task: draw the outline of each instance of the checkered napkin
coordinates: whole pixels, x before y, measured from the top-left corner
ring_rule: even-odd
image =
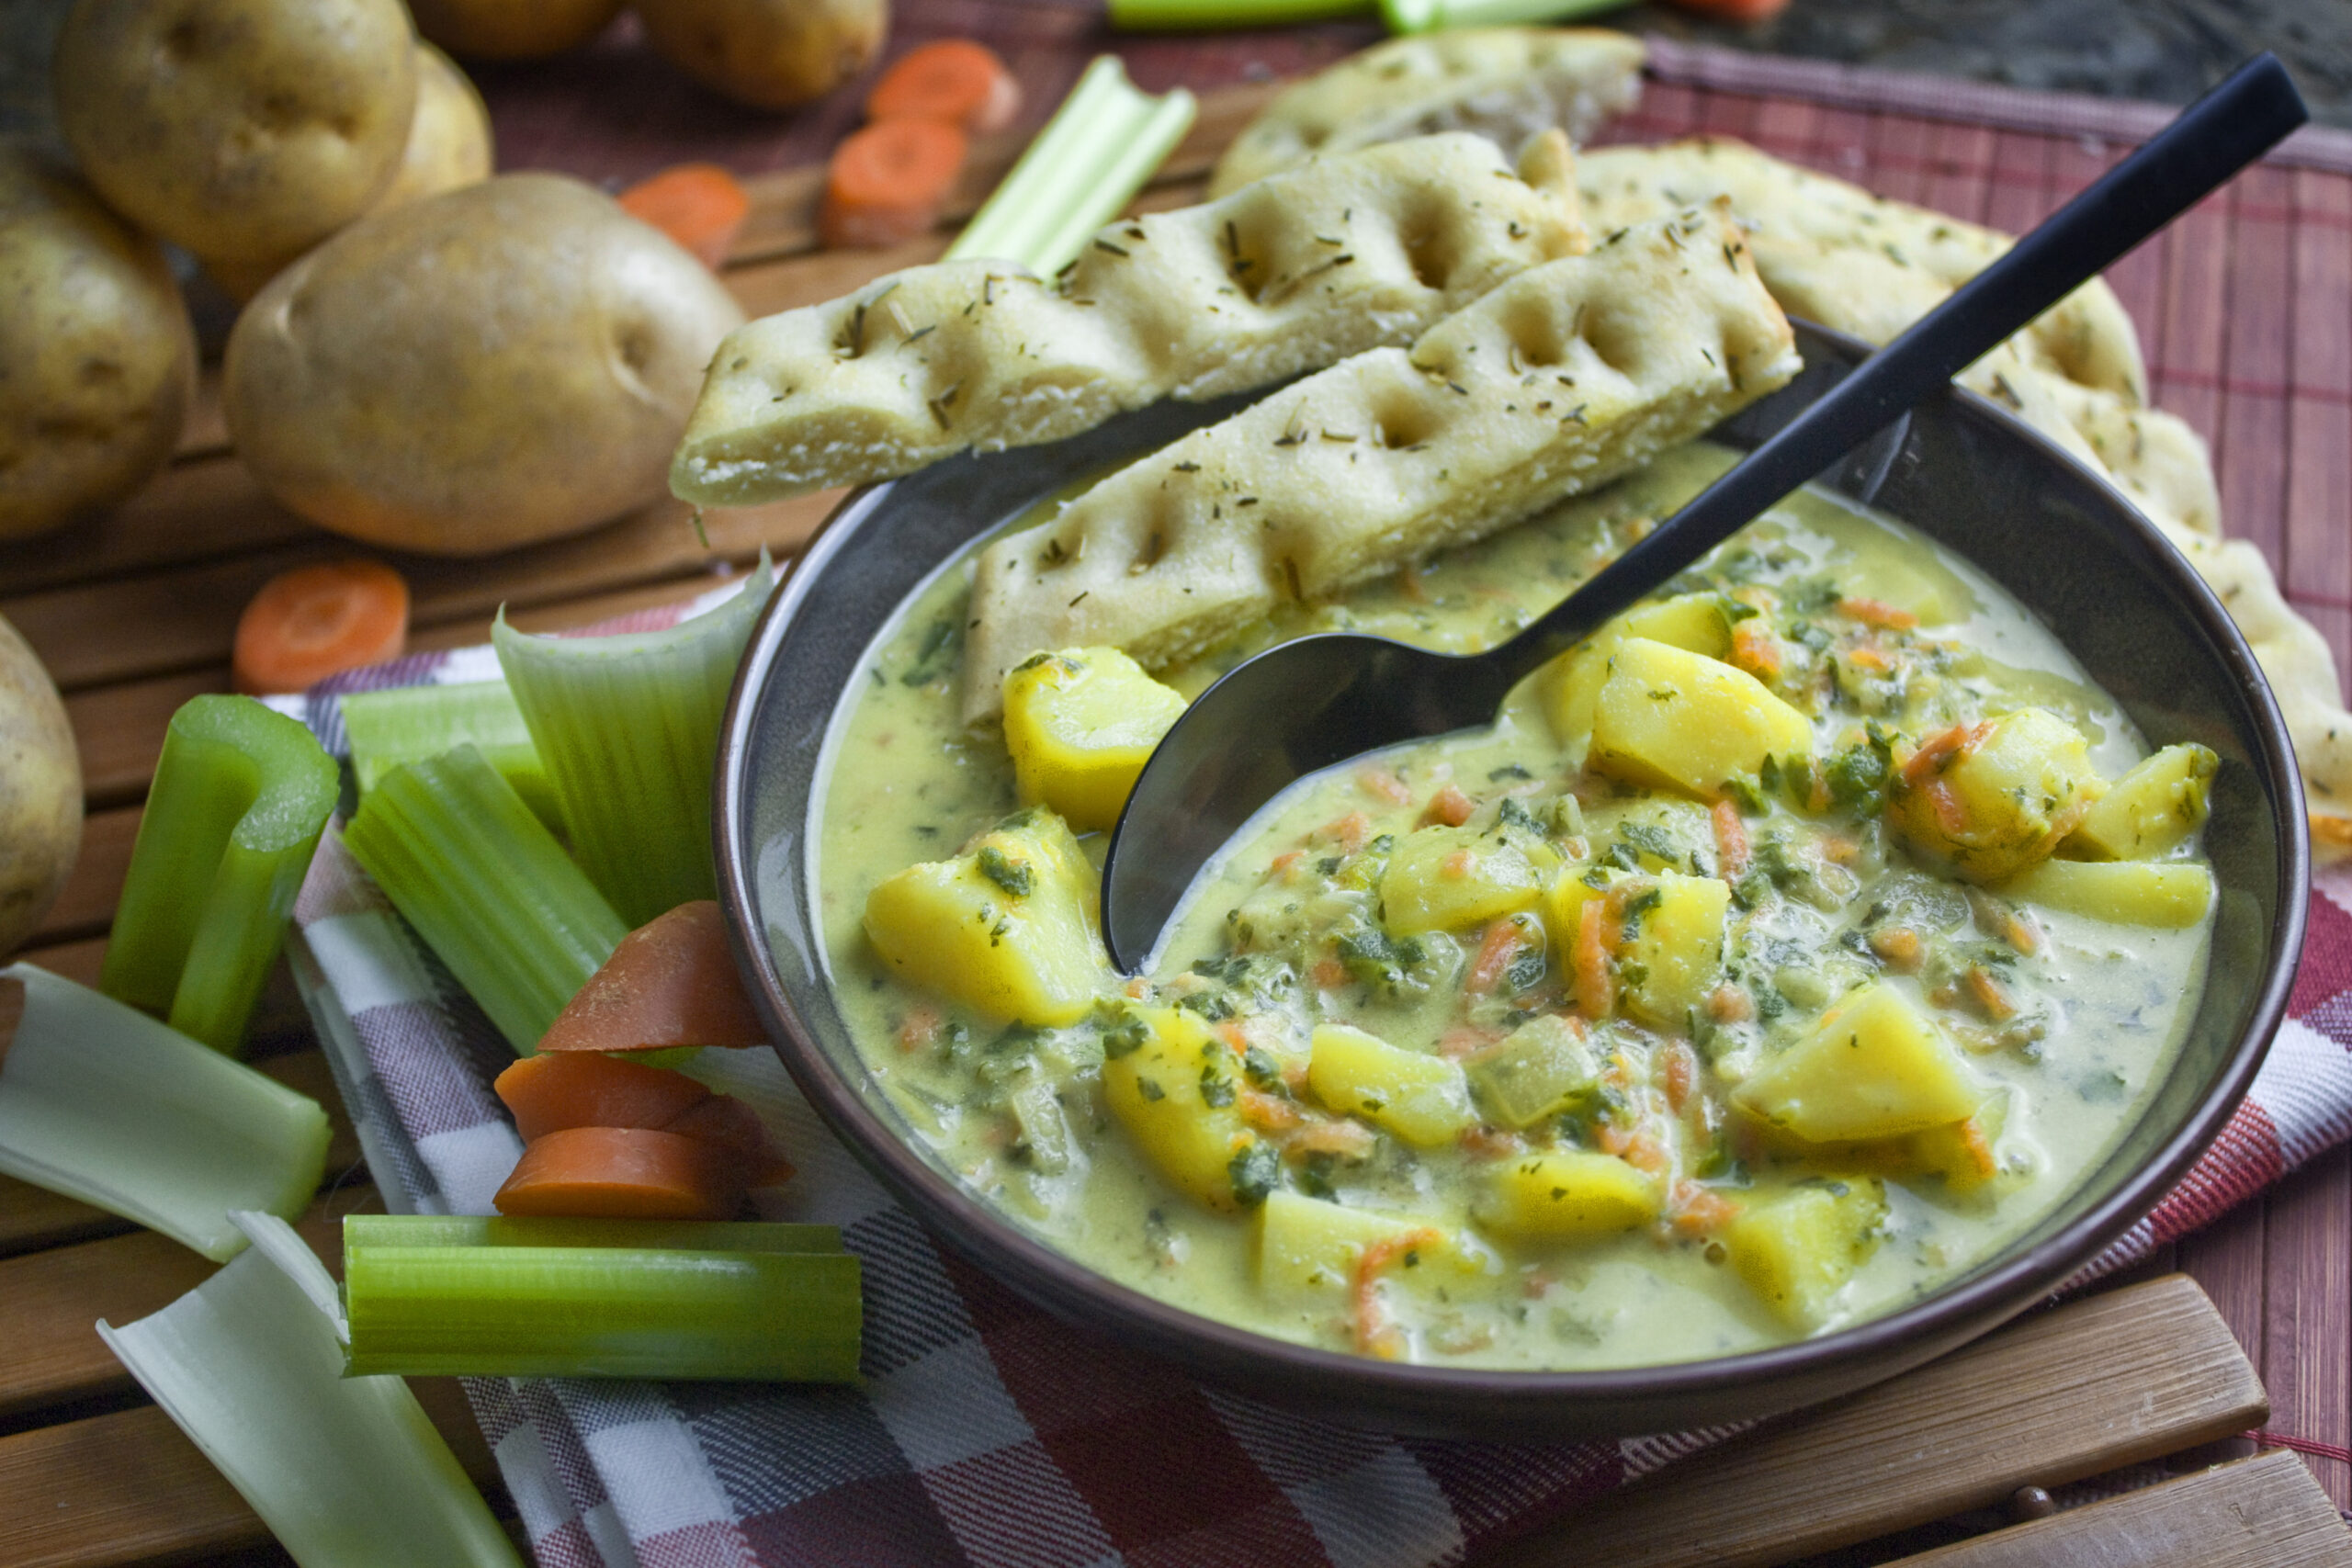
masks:
[[[1195,1383],[1179,1371],[1043,1314],[940,1247],[865,1174],[801,1099],[772,1053],[705,1053],[696,1075],[754,1105],[800,1168],[790,1186],[765,1195],[768,1218],[838,1224],[866,1271],[862,1387],[469,1379],[466,1388],[541,1563],[548,1568],[765,1568],[968,1562],[991,1568],[1252,1564],[1396,1568],[1456,1562],[1708,1444],[1719,1432],[1544,1446],[1426,1441],[1329,1426]],[[488,1083],[513,1056],[503,1038],[393,911],[329,829],[295,910],[292,964],[388,1208],[395,1212],[484,1214],[522,1146]],[[2291,1009],[2246,1101],[2180,1186],[2086,1271],[2086,1278],[2132,1263],[2259,1191],[2352,1130],[2352,871],[2322,874]],[[343,744],[334,697],[346,690],[495,677],[488,649],[415,657],[339,678],[288,704],[334,750]],[[651,630],[703,606],[707,599],[597,629]]]

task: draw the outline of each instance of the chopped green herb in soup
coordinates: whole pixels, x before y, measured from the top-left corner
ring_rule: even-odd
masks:
[[[1094,929],[1101,836],[1181,702],[1256,647],[1311,629],[1350,626],[1456,650],[1488,646],[1526,623],[1721,470],[1729,456],[1699,445],[1604,492],[1181,669],[1148,673],[1114,649],[1043,649],[1007,677],[1004,729],[966,733],[956,716],[966,574],[947,570],[885,633],[835,728],[817,864],[836,988],[869,1065],[917,1138],[1012,1221],[1105,1274],[1181,1306],[1285,1338],[1394,1359],[1529,1369],[1634,1365],[1751,1350],[1894,1309],[1984,1260],[2065,1195],[2139,1112],[2201,988],[2213,891],[2197,844],[2215,757],[2196,745],[2150,749],[2049,633],[1977,571],[1909,531],[1810,491],[1790,499],[1692,572],[1521,685],[1490,729],[1411,744],[1304,782],[1277,800],[1204,875],[1147,979],[1114,976]]]

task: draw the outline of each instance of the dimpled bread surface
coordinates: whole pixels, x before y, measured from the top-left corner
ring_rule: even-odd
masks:
[[[696,504],[739,505],[899,475],[967,449],[992,450],[1057,440],[1166,397],[1201,400],[1272,383],[1382,344],[1399,344],[1521,271],[1586,249],[1566,142],[1556,135],[1529,144],[1516,172],[1485,139],[1458,133],[1416,139],[1314,161],[1216,202],[1121,221],[1102,231],[1060,278],[1046,284],[1012,264],[976,258],[903,269],[842,299],[753,321],[721,344],[673,465],[673,490]]]
[[[1213,173],[1208,191],[1214,198],[1311,157],[1444,130],[1474,130],[1510,151],[1545,128],[1559,127],[1577,141],[1637,100],[1645,51],[1639,40],[1623,33],[1595,28],[1495,28],[1451,30],[1389,40],[1357,53],[1285,89],[1236,138]]]
[[[1633,227],[1591,253],[1530,270],[1429,329],[1410,348],[1378,347],[1306,378],[1115,473],[1073,501],[1054,521],[997,541],[979,558],[965,667],[964,716],[974,723],[999,713],[1003,673],[1036,649],[1112,644],[1155,669],[1199,653],[1286,600],[1324,600],[1444,547],[1475,540],[1618,477],[1788,380],[1800,367],[1787,321],[1760,283],[1728,212],[1717,206]]]

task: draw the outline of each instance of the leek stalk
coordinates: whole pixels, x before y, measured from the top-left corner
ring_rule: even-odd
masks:
[[[442,684],[425,684],[343,694],[339,699],[357,787],[363,798],[391,768],[436,755],[464,744],[473,744],[549,829],[560,834],[566,831],[555,792],[511,691],[502,680]]]
[[[1115,219],[1190,130],[1198,106],[1191,94],[1180,87],[1155,98],[1133,87],[1117,58],[1105,55],[1091,62],[1064,103],[945,254],[949,260],[985,256],[1011,260],[1043,276],[1058,273],[1079,255],[1094,232]]]
[[[239,1046],[255,1000],[282,944],[285,925],[340,786],[336,766],[303,725],[247,697],[208,694],[190,699],[172,717],[138,833],[101,972],[101,989],[119,1000],[167,1016],[172,1027],[220,1051]]]
[[[164,1309],[119,1328],[100,1321],[96,1331],[119,1360],[248,1502],[302,1568],[522,1568],[514,1548],[404,1382],[396,1377],[346,1378],[336,1329],[318,1303],[334,1300],[334,1281],[288,1227],[266,1215],[244,1215],[256,1246]]]
[[[580,865],[631,928],[641,925],[682,903],[716,897],[710,810],[718,725],[748,637],[775,583],[775,571],[765,558],[735,597],[665,632],[592,637],[553,637],[517,633],[501,615],[493,626],[493,645],[534,744],[552,780]]]
[[[345,841],[356,860],[521,1055],[532,1052],[558,1013],[610,954],[628,929],[515,792],[469,744],[435,757],[397,767],[383,775],[345,830]]]
[[[345,1221],[344,1293],[350,1372],[511,1376],[595,1376],[845,1382],[856,1378],[861,1322],[860,1266],[830,1227],[616,1221],[456,1221],[432,1216],[356,1216]]]
[[[327,1116],[316,1102],[128,1006],[37,967],[18,964],[0,971],[0,991],[21,987],[23,1011],[0,1051],[0,1171],[143,1224],[220,1262],[235,1255],[246,1243],[229,1217],[232,1211],[257,1209],[286,1218],[301,1213],[320,1186],[330,1133]]]

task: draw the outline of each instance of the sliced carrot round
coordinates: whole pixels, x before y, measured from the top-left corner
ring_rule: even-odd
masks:
[[[400,573],[377,560],[351,559],[296,568],[268,581],[248,604],[240,619],[233,642],[232,671],[235,690],[254,695],[299,693],[328,676],[398,656],[405,647],[411,594]]]
[[[978,136],[1006,128],[1018,114],[1023,96],[1018,82],[995,52],[970,39],[950,39],[919,46],[888,66],[867,96],[865,110],[870,121],[920,118],[944,121]]]
[[[527,1145],[551,1132],[578,1127],[664,1129],[687,1111],[713,1097],[709,1089],[684,1074],[587,1052],[559,1055],[540,1055],[516,1061],[500,1074],[492,1088],[515,1119],[517,1131]]]
[[[656,1130],[578,1127],[549,1133],[530,1143],[493,1201],[502,1215],[716,1220],[733,1218],[741,1206],[745,1189],[731,1151],[695,1138]]]
[[[833,152],[819,218],[820,238],[832,247],[878,248],[918,239],[933,229],[963,164],[967,145],[964,132],[953,125],[927,118],[884,119],[847,137]]]
[[[660,230],[715,271],[721,266],[749,212],[750,197],[729,171],[711,163],[691,163],[667,168],[624,190],[616,199],[626,212]]]

